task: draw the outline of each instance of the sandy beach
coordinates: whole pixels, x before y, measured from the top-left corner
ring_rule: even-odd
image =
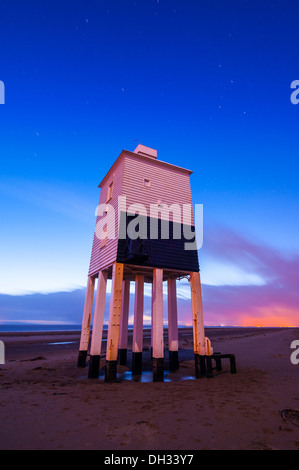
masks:
[[[286,421],[280,412],[285,409],[299,409],[299,366],[291,363],[291,342],[299,339],[299,328],[206,328],[206,334],[211,340],[215,352],[236,355],[237,374],[230,374],[229,360],[223,360],[222,371],[213,370],[213,378],[194,379],[193,341],[191,328],[180,329],[179,348],[180,370],[167,374],[168,355],[165,349],[165,383],[153,383],[151,373],[150,330],[144,330],[143,375],[133,380],[130,371],[130,350],[128,354],[128,366],[118,366],[118,383],[107,385],[104,381],[105,349],[105,335],[103,339],[103,354],[99,379],[87,379],[88,367],[81,369],[76,367],[80,332],[22,333],[0,333],[0,339],[5,343],[5,364],[0,366],[0,412],[1,428],[0,449],[41,449],[168,450],[299,450],[299,423]],[[167,333],[164,341],[167,348]]]

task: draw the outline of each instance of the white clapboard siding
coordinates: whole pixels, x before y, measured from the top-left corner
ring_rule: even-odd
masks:
[[[186,169],[175,166],[153,158],[123,150],[99,185],[101,189],[99,204],[105,204],[106,202],[109,184],[113,181],[113,191],[112,198],[108,202],[113,208],[115,212],[115,240],[107,238],[106,245],[94,234],[89,272],[89,276],[93,276],[101,270],[108,268],[116,261],[118,240],[117,238],[118,230],[118,196],[126,196],[126,211],[133,204],[141,204],[145,206],[147,215],[151,215],[150,204],[164,204],[169,207],[173,204],[179,204],[181,211],[181,216],[180,221],[173,217],[173,213],[169,211],[169,221],[183,222],[183,204],[188,204],[191,208],[191,225],[194,225],[194,221],[190,183],[190,177],[191,171]],[[164,217],[159,211],[158,218]],[[145,179],[149,181],[145,185]]]

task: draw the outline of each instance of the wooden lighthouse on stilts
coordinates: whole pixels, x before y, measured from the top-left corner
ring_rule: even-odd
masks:
[[[179,368],[177,303],[176,280],[185,277],[190,280],[193,328],[195,368],[197,378],[205,371],[206,357],[213,354],[210,342],[205,336],[204,327],[200,276],[196,243],[190,183],[191,171],[159,160],[157,160],[157,151],[139,144],[133,152],[123,150],[99,185],[101,191],[89,270],[78,359],[78,366],[83,368],[86,364],[87,353],[90,347],[90,356],[88,377],[93,378],[98,377],[102,342],[107,280],[112,280],[106,355],[105,380],[110,383],[117,380],[117,363],[126,364],[127,360],[130,283],[135,282],[134,315],[132,350],[132,374],[142,374],[144,283],[152,284],[152,319],[151,328],[153,381],[164,381],[164,331],[163,308],[163,282],[167,280],[169,369],[173,371]],[[98,280],[94,308],[91,341],[90,336],[93,302],[96,277]]]

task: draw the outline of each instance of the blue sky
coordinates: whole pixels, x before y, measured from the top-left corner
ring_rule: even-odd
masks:
[[[13,295],[31,292],[61,292],[85,286],[95,222],[94,212],[99,198],[98,184],[123,149],[133,150],[139,142],[158,150],[158,158],[194,170],[191,180],[193,202],[204,204],[204,246],[199,252],[203,284],[212,287],[250,287],[277,286],[268,276],[272,260],[297,258],[299,252],[298,229],[298,170],[299,148],[298,140],[299,106],[291,103],[291,82],[299,78],[299,64],[297,58],[299,4],[295,1],[242,0],[209,2],[200,0],[88,1],[12,1],[1,2],[0,31],[0,79],[5,83],[5,105],[0,105],[0,153],[1,163],[0,196],[1,225],[0,238],[0,293]],[[272,258],[267,257],[268,270],[260,271],[261,259],[251,264],[231,247],[227,240],[241,240],[240,251],[264,247],[263,253],[272,253]],[[290,294],[285,282],[284,298]],[[298,305],[294,300],[292,319]]]

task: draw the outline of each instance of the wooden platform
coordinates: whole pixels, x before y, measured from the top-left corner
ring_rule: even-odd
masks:
[[[153,273],[154,267],[139,266],[124,264],[124,273],[123,280],[135,281],[136,274],[144,275],[144,281],[147,283],[153,283]],[[189,279],[190,275],[190,271],[185,271],[170,269],[163,269],[163,281],[167,281],[169,279],[180,279],[184,278]],[[108,279],[112,279],[112,266],[107,268],[108,275]],[[98,276],[95,276],[96,279]]]

